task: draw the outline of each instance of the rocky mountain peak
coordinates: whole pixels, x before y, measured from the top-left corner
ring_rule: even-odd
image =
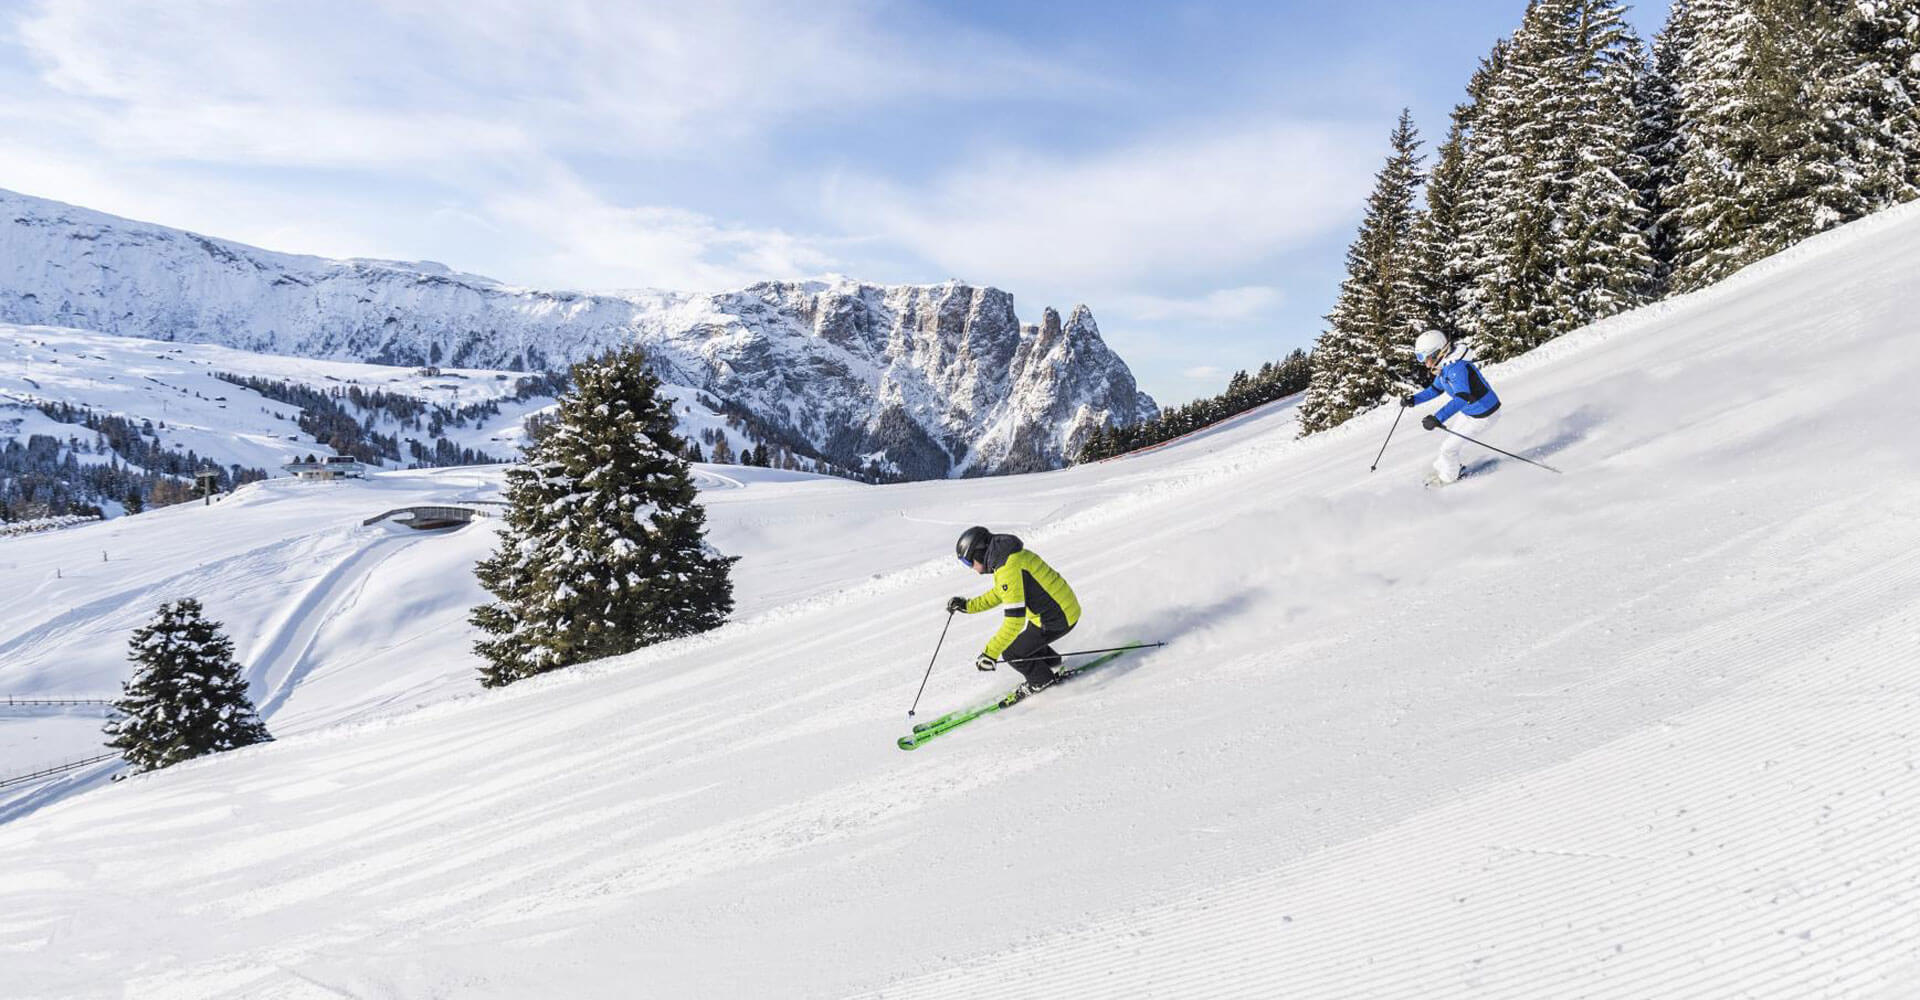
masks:
[[[555,369],[618,343],[639,342],[665,381],[705,391],[745,424],[753,436],[856,469],[915,479],[1059,467],[1094,426],[1143,420],[1158,411],[1121,359],[1100,340],[1089,310],[1078,306],[1064,325],[1055,309],[1045,309],[1036,336],[1022,328],[1009,292],[962,283],[880,286],[837,277],[812,281],[768,281],[716,295],[652,291],[594,293],[516,288],[433,263],[325,259],[278,253],[0,191],[0,319],[312,357],[393,364]]]

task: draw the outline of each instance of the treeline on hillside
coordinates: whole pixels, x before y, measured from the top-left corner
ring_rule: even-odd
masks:
[[[1910,0],[1676,0],[1650,54],[1624,19],[1625,5],[1609,0],[1532,0],[1515,34],[1496,43],[1469,82],[1429,174],[1411,116],[1403,112],[1347,260],[1347,275],[1311,355],[1312,379],[1300,413],[1304,432],[1326,429],[1399,393],[1393,382],[1415,377],[1408,351],[1418,329],[1433,328],[1467,339],[1483,362],[1510,358],[1570,330],[1672,294],[1701,288],[1811,235],[1920,195],[1920,14]]]
[[[770,449],[764,441],[753,443],[737,452],[732,447],[723,431],[709,427],[698,433],[699,441],[689,441],[685,458],[690,461],[803,471],[818,467],[819,463],[803,463],[787,444]],[[702,450],[703,442],[708,450]]]
[[[38,434],[0,446],[0,521],[10,522],[49,517],[103,514],[103,503],[119,503],[131,513],[196,498],[194,476],[203,471],[215,472],[220,492],[267,477],[266,470],[232,465],[221,467],[201,459],[193,450],[179,451],[163,446],[151,421],[134,422],[67,403],[42,403],[38,409],[56,422],[84,427],[93,433],[62,438]]]
[[[504,460],[471,448],[461,448],[443,437],[448,428],[465,428],[499,415],[502,401],[516,402],[539,396],[556,396],[567,384],[566,374],[543,373],[521,377],[510,396],[452,407],[427,402],[416,397],[354,385],[319,387],[301,383],[217,372],[217,377],[303,411],[295,421],[301,430],[335,452],[370,464],[409,461],[414,468],[496,463]],[[372,429],[382,416],[434,440],[430,448],[417,439],[408,441],[403,455],[400,436]]]
[[[826,449],[816,447],[802,435],[780,426],[733,402],[718,400],[702,393],[697,401],[725,419],[727,425],[749,441],[747,448],[735,451],[722,431],[711,427],[699,433],[699,443],[690,443],[689,460],[724,464],[734,464],[830,474],[870,483],[898,482],[907,477],[855,453],[856,448],[832,440]],[[877,436],[885,438],[893,425],[883,417]],[[875,450],[887,450],[884,443]]]
[[[1269,402],[1303,391],[1307,386],[1310,374],[1308,357],[1303,351],[1295,350],[1279,363],[1266,362],[1251,376],[1244,370],[1235,373],[1223,394],[1164,410],[1155,418],[1128,426],[1096,428],[1083,444],[1075,461],[1082,463],[1105,459],[1174,439]]]

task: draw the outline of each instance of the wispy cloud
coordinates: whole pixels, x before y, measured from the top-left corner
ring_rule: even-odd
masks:
[[[844,176],[830,190],[830,203],[845,227],[894,240],[955,273],[1048,287],[1120,288],[1142,279],[1198,275],[1294,247],[1345,223],[1364,188],[1379,142],[1374,129],[1310,122],[1249,120],[1164,135],[1109,151],[1044,155],[1015,150],[983,157],[918,188],[871,176]]]
[[[123,185],[144,184],[170,167],[229,171],[317,170],[366,174],[388,189],[409,188],[461,206],[434,219],[526,248],[508,279],[711,288],[767,277],[815,273],[832,265],[831,237],[738,223],[624,190],[587,164],[752,156],[775,133],[811,116],[853,115],[874,107],[928,102],[1063,98],[1104,88],[1010,42],[919,9],[840,0],[797,5],[763,0],[635,4],[570,0],[532,5],[510,0],[267,4],[230,0],[127,4],[111,0],[46,0],[19,17],[6,38],[25,56],[25,85],[0,93],[0,126],[41,137],[39,161],[84,163],[85,178],[23,165],[0,184],[147,217],[154,212],[124,208]],[[220,200],[218,180],[176,172],[144,203],[157,206]],[[227,215],[211,204],[192,216],[155,220],[202,227]],[[363,215],[361,226],[370,239],[381,224]],[[338,216],[302,228],[337,228]],[[237,239],[259,230],[242,222]]]
[[[885,281],[960,278],[1013,289],[1024,305],[1090,303],[1114,344],[1170,374],[1190,367],[1231,369],[1272,354],[1268,338],[1309,328],[1321,274],[1303,282],[1297,262],[1343,235],[1371,177],[1391,115],[1339,102],[1319,111],[1296,82],[1320,71],[1292,17],[1272,45],[1233,25],[1275,23],[1270,11],[1248,5],[1189,23],[1181,16],[1110,20],[1062,39],[1054,12],[905,0],[725,0],[696,4],[641,0],[346,0],[318,5],[234,0],[25,0],[0,7],[0,131],[22,140],[0,146],[0,186],[285,250],[341,256],[427,257],[512,282],[580,287],[656,286],[703,290],[836,270]]]
[[[1116,311],[1134,320],[1149,322],[1176,320],[1216,322],[1239,322],[1270,312],[1281,304],[1285,297],[1280,289],[1262,284],[1213,290],[1201,295],[1189,297],[1174,297],[1129,293],[1114,295],[1110,301]]]
[[[112,0],[44,0],[13,32],[47,89],[39,104],[55,104],[102,144],[134,155],[332,165],[359,159],[374,165],[428,155],[451,159],[536,147],[546,151],[597,150],[657,156],[690,154],[764,132],[794,115],[940,99],[1037,98],[1101,87],[1001,39],[904,8],[896,11],[853,0],[821,0],[803,6],[759,0],[632,4],[566,0],[533,4],[507,0],[266,4],[237,0],[178,0],[164,4],[128,4]]]
[[[570,275],[584,287],[640,283],[660,289],[715,290],[744,285],[765,277],[794,277],[816,274],[833,268],[838,261],[819,242],[776,229],[729,225],[702,214],[666,206],[622,206],[609,202],[562,168],[552,166],[532,183],[491,191],[483,207],[489,219],[537,238],[540,243],[525,249],[542,273]]]

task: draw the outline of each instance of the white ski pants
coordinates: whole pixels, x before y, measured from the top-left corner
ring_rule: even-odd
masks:
[[[1504,408],[1486,417],[1476,418],[1462,414],[1454,418],[1452,424],[1445,424],[1437,431],[1444,437],[1433,465],[1436,477],[1440,482],[1451,483],[1459,479],[1462,468],[1461,455],[1468,442],[1455,434],[1447,433],[1446,427],[1485,442],[1485,432],[1498,423]]]

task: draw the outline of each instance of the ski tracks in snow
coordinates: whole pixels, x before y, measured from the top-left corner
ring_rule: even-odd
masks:
[[[377,527],[355,530],[372,532],[375,536],[342,559],[310,586],[284,613],[271,635],[249,657],[248,679],[253,692],[268,692],[258,705],[262,719],[270,718],[287,700],[313,666],[308,659],[316,636],[327,622],[348,608],[369,574],[396,551],[420,539],[397,535],[395,529]]]
[[[874,997],[1163,997],[1413,998],[1478,997],[1701,998],[1913,995],[1920,944],[1920,681],[1912,672],[1911,646],[1920,618],[1920,555],[1894,557],[1802,602],[1717,620],[1701,632],[1645,650],[1649,661],[1685,656],[1691,673],[1764,673],[1720,697],[1537,773],[1521,774],[1359,841],[1150,910],[1126,913],[1021,949],[864,995]]]

